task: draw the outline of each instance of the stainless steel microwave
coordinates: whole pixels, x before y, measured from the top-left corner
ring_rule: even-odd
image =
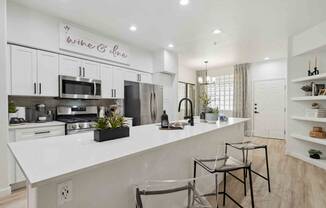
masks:
[[[84,78],[59,75],[59,97],[62,98],[83,99],[100,99],[101,97],[101,81],[99,80],[90,79]]]

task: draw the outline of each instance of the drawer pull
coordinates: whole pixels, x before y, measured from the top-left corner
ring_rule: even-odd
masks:
[[[39,132],[35,132],[34,134],[38,135],[43,134],[49,134],[51,132],[49,131],[43,131]]]

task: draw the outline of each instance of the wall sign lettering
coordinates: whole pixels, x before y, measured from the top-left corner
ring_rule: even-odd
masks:
[[[96,35],[83,30],[68,24],[60,23],[60,50],[68,51],[90,56],[123,63],[127,64],[129,59],[129,51],[127,47],[120,43],[100,37]]]

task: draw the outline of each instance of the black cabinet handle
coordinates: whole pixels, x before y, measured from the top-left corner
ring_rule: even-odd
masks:
[[[83,66],[83,77],[85,77],[85,68]]]
[[[34,84],[34,94],[38,94],[37,93],[36,86],[37,88],[35,81]]]
[[[80,65],[79,70],[79,76],[82,76],[82,69]]]
[[[50,133],[50,131],[42,131],[40,132],[36,132],[34,133],[35,135],[46,134]]]
[[[39,83],[39,94],[42,94],[42,85],[43,84]]]

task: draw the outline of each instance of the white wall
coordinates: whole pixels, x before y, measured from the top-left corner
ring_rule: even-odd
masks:
[[[250,64],[249,68],[248,77],[249,78],[248,83],[248,108],[249,114],[253,116],[253,82],[257,81],[266,80],[278,79],[282,79],[286,80],[287,74],[287,59],[277,59],[279,60],[274,60],[263,62],[254,63]],[[247,130],[252,131],[248,134],[252,134],[253,130],[253,118],[250,123],[249,121]]]
[[[252,81],[259,80],[278,79],[286,79],[287,75],[287,59],[280,59],[278,60],[274,60],[250,64],[250,70],[249,70]]]
[[[222,75],[233,74],[234,68],[232,65],[230,66],[226,66],[215,68],[209,69],[208,71],[208,75],[211,76],[218,76]]]
[[[55,17],[47,15],[12,2],[8,2],[8,41],[20,44],[38,48],[52,51],[59,52],[59,25],[61,21],[69,22]],[[129,62],[131,68],[143,71],[153,73],[153,61],[152,52],[145,50],[129,45],[128,47],[130,51]],[[97,34],[97,32],[93,31],[81,26],[78,26],[90,32]],[[116,40],[114,38],[106,37],[112,40]]]
[[[8,151],[7,147],[8,133],[8,117],[6,116],[8,113],[8,103],[6,79],[6,21],[6,0],[0,0],[0,69],[2,77],[0,84],[0,115],[2,115],[0,118],[0,197],[10,193],[10,189],[8,185],[8,159],[7,155]]]
[[[196,71],[193,70],[185,67],[181,65],[179,65],[178,70],[178,81],[189,83],[196,84]]]

